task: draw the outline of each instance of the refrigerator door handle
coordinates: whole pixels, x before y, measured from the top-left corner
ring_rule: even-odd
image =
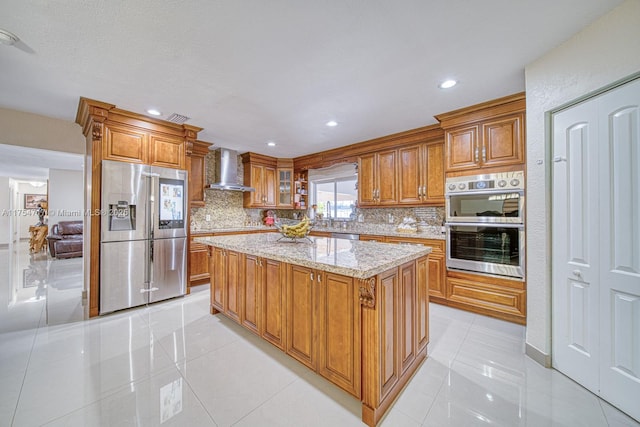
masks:
[[[149,293],[154,291],[158,291],[160,289],[156,287],[152,287],[148,289],[140,289],[140,293]]]
[[[152,172],[142,172],[142,175],[149,177],[160,177],[160,174]]]

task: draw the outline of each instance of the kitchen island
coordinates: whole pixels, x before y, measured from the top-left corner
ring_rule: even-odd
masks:
[[[428,339],[428,257],[431,247],[395,245],[373,242],[314,237],[291,242],[274,233],[195,238],[198,242],[208,245],[211,277],[211,314],[221,313],[279,348],[297,360],[362,401],[362,420],[368,425],[375,426],[425,358]]]

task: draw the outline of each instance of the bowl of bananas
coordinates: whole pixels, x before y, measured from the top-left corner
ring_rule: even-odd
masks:
[[[305,216],[301,221],[294,225],[287,224],[283,224],[279,221],[274,224],[281,234],[282,236],[278,241],[282,240],[294,242],[298,239],[306,239],[311,240],[307,237],[311,230],[313,225],[310,219]]]

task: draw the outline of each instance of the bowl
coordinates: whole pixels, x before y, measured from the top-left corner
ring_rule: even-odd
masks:
[[[304,219],[294,224],[284,224],[279,221],[274,224],[280,233],[284,238],[295,240],[296,239],[302,239],[307,237],[313,227],[313,223],[308,218],[304,218]]]

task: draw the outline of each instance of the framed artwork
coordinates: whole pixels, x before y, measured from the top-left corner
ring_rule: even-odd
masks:
[[[47,195],[41,194],[24,194],[24,209],[38,209],[38,204],[42,204],[44,208],[47,204]]]

